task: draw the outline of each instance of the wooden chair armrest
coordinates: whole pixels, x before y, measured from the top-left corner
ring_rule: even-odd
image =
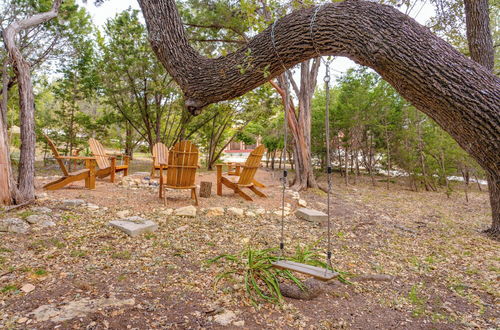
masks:
[[[57,156],[59,157],[54,157],[58,159],[62,159],[79,160],[86,160],[88,159],[95,160],[95,157],[76,156]]]

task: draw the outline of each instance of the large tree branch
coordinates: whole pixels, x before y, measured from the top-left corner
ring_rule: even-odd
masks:
[[[139,0],[147,25],[151,44],[161,62],[178,83],[186,97],[186,105],[191,113],[196,114],[208,104],[240,96],[282,73],[285,69],[319,55],[336,55],[345,56],[360,64],[373,68],[404,97],[435,120],[484,166],[488,163],[491,171],[500,172],[500,104],[499,78],[480,65],[465,57],[448,44],[411,18],[391,7],[365,1],[348,1],[323,5],[318,11],[313,27],[314,41],[311,35],[311,21],[316,7],[296,11],[277,21],[274,27],[274,48],[271,36],[272,26],[255,36],[247,45],[231,54],[213,59],[203,57],[190,46],[181,22],[174,0]]]

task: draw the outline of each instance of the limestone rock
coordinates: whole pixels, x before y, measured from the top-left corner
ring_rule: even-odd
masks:
[[[301,199],[298,200],[298,205],[302,207],[307,207],[307,202],[305,200]]]
[[[153,232],[159,227],[155,222],[136,216],[132,217],[110,221],[109,225],[119,229],[131,237],[135,237],[141,234],[148,232]]]
[[[28,283],[24,285],[23,285],[20,290],[26,293],[32,292],[35,288],[35,286],[29,283]]]
[[[189,229],[189,225],[183,225],[185,226],[178,227],[176,230],[176,231],[181,232],[186,230]]]
[[[209,217],[223,216],[225,212],[223,207],[213,207],[212,208],[208,208],[207,211],[206,216]]]
[[[252,211],[247,210],[246,212],[246,216],[249,217],[253,218],[256,217],[256,214]]]
[[[81,205],[85,204],[85,201],[81,199],[69,199],[67,200],[63,200],[62,202],[64,206],[72,207]]]
[[[25,219],[28,223],[32,224],[36,224],[39,223],[44,220],[47,220],[48,218],[47,216],[43,215],[34,214],[29,216]]]
[[[260,209],[255,209],[254,211],[256,215],[264,215],[266,212],[266,210],[262,208],[258,208]]]
[[[36,213],[49,214],[53,211],[50,208],[46,207],[34,207],[30,209],[32,210],[32,211]]]
[[[164,216],[169,216],[173,214],[174,210],[170,208],[168,209],[163,210],[159,213]]]
[[[45,192],[39,192],[41,193],[36,193],[36,199],[41,199],[39,200],[47,199],[49,197],[47,193]]]
[[[243,217],[244,215],[244,210],[240,208],[232,207],[231,207],[227,209],[227,211],[229,215],[233,215],[239,217]]]
[[[229,310],[225,310],[223,313],[215,315],[214,317],[214,321],[219,324],[223,326],[226,326],[230,324],[236,319],[236,315],[233,311]]]
[[[191,205],[191,206],[182,207],[175,210],[175,215],[180,216],[192,217],[196,217],[196,213],[197,211],[196,207],[195,207]]]
[[[239,327],[243,327],[245,325],[245,321],[244,320],[241,320],[233,322],[233,325]]]
[[[98,205],[91,203],[87,203],[87,208],[90,210],[94,211],[99,210],[100,207]]]
[[[298,218],[309,221],[314,222],[324,222],[328,220],[328,215],[323,212],[317,210],[305,208],[300,208],[295,213]]]
[[[79,317],[84,317],[88,314],[97,312],[100,310],[107,308],[126,306],[131,306],[135,305],[135,299],[133,298],[121,300],[114,297],[110,297],[108,298],[102,298],[93,300],[88,298],[83,298],[79,300],[72,301],[66,304],[61,305],[59,304],[53,304],[43,305],[32,311],[29,315],[33,315],[34,319],[39,322],[49,321],[54,322],[62,322]]]
[[[56,226],[56,223],[50,220],[51,219],[46,219],[48,220],[45,220],[38,224],[39,226],[43,228],[47,227],[51,227]]]
[[[6,219],[1,219],[0,222],[0,232],[25,233],[28,232],[30,228],[28,223],[21,219],[17,218],[8,218]]]
[[[130,214],[130,211],[128,210],[122,210],[120,211],[119,211],[115,214],[120,218],[124,218]]]

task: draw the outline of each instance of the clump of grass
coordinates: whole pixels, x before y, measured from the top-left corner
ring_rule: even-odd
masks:
[[[41,269],[37,269],[33,271],[33,275],[34,274],[38,276],[43,276],[47,274],[48,273],[47,270],[40,268]]]
[[[295,249],[295,254],[286,259],[291,261],[323,268],[336,272],[340,275],[336,278],[343,283],[351,283],[345,277],[350,274],[333,268],[327,263],[325,257],[315,251],[315,248],[319,242],[318,241],[310,245],[303,246],[297,245]]]
[[[30,210],[26,210],[24,211],[23,211],[19,213],[18,214],[19,217],[23,219],[26,219],[28,216],[36,214],[32,211]]]
[[[82,258],[86,256],[87,253],[85,251],[81,250],[72,250],[70,253],[71,256],[74,257],[82,257]]]
[[[112,254],[111,257],[115,259],[128,260],[132,258],[131,252],[129,251],[120,251]]]
[[[0,289],[0,292],[5,293],[12,291],[14,291],[18,290],[18,287],[14,285],[7,285],[1,288],[3,289]]]
[[[216,275],[215,285],[217,285],[222,281],[228,281],[234,283],[242,282],[247,295],[253,304],[256,305],[262,302],[266,302],[282,304],[283,298],[278,284],[283,281],[290,281],[294,283],[301,289],[304,287],[301,280],[288,270],[281,270],[273,267],[272,263],[278,260],[277,254],[278,250],[275,248],[259,250],[249,247],[247,247],[238,254],[227,254],[221,255],[209,260],[208,263],[225,262],[226,266],[224,270]],[[297,246],[295,250],[295,254],[287,259],[293,261],[333,270],[327,263],[321,260],[321,255],[315,252],[312,246],[301,247]],[[341,275],[340,277],[341,281],[347,282]]]
[[[279,286],[280,279],[286,279],[292,281],[303,288],[302,282],[290,272],[276,269],[272,267],[272,262],[279,260],[275,255],[277,249],[269,249],[259,250],[248,247],[240,253],[235,255],[227,254],[221,255],[209,260],[208,263],[213,263],[223,261],[227,263],[226,269],[216,276],[216,285],[223,280],[230,280],[234,282],[243,279],[245,290],[252,303],[256,305],[261,302],[281,303],[283,299]]]
[[[413,285],[408,294],[408,298],[411,303],[415,306],[415,308],[412,313],[413,316],[419,316],[425,313],[425,306],[427,302],[425,298],[421,296],[420,292],[421,286],[419,285]]]

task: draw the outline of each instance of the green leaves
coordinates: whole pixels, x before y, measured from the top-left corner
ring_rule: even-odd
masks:
[[[252,304],[255,305],[265,302],[280,304],[284,301],[279,287],[279,282],[288,281],[295,283],[299,288],[303,289],[303,285],[301,280],[288,270],[280,270],[273,267],[272,263],[280,258],[277,257],[278,249],[272,248],[259,250],[248,246],[237,255],[224,254],[208,260],[208,264],[224,264],[224,270],[217,274],[215,278],[215,286],[219,285],[221,281],[237,282],[240,281],[244,285],[245,291]],[[302,247],[297,246],[295,253],[289,260],[330,269],[326,263],[321,260],[321,256],[313,250],[313,245]],[[345,281],[342,277],[341,281]]]

